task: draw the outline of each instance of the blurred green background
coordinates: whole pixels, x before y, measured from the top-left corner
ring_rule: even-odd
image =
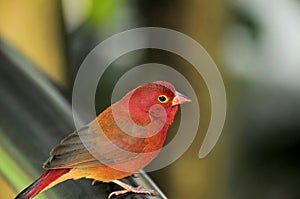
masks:
[[[171,165],[161,170],[149,174],[169,198],[242,199],[264,198],[273,199],[300,199],[300,160],[299,156],[300,148],[300,55],[300,0],[261,1],[255,0],[213,0],[209,1],[195,0],[184,1],[174,0],[142,0],[111,0],[15,1],[0,1],[0,162],[0,198],[11,198],[42,173],[41,165],[48,157],[48,151],[63,137],[74,129],[72,121],[68,119],[71,113],[65,108],[70,106],[72,86],[77,71],[86,55],[100,42],[112,35],[135,27],[156,26],[173,29],[188,35],[200,43],[208,52],[217,64],[224,80],[228,99],[228,109],[226,123],[222,136],[213,151],[204,159],[199,159],[197,155],[210,120],[210,100],[205,84],[201,78],[194,77],[188,64],[180,58],[168,53],[154,50],[145,50],[131,53],[118,59],[110,68],[100,82],[106,89],[96,94],[98,113],[109,105],[112,88],[120,75],[138,64],[156,62],[172,66],[186,75],[197,93],[200,102],[201,118],[199,131],[192,145],[182,157]],[[38,198],[68,198],[56,195],[56,190],[73,190],[80,181],[58,186],[46,195],[42,194]],[[81,196],[93,198],[88,192],[95,192],[97,188],[87,185]],[[34,139],[41,140],[36,145]]]

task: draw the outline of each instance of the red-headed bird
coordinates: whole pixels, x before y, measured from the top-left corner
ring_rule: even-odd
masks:
[[[153,160],[158,154],[164,143],[168,128],[173,121],[179,104],[192,101],[176,91],[173,85],[164,81],[157,81],[151,83],[142,85],[126,94],[122,99],[114,104],[98,115],[96,119],[89,123],[86,127],[74,132],[61,141],[58,145],[51,150],[49,159],[44,164],[44,168],[48,170],[29,186],[17,195],[15,199],[29,199],[61,182],[70,179],[90,178],[96,181],[109,182],[113,182],[124,188],[124,190],[112,192],[109,196],[123,194],[129,192],[145,194],[154,194],[153,190],[146,190],[139,187],[133,187],[120,181],[119,179],[129,176],[143,168]]]

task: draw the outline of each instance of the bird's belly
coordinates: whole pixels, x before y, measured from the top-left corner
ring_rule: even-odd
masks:
[[[153,159],[158,155],[153,153],[151,154],[143,154],[139,155],[139,157],[123,162],[115,164],[108,165],[102,165],[90,167],[85,167],[75,168],[71,169],[70,174],[72,177],[72,179],[89,178],[93,179],[97,181],[108,182],[110,182],[114,180],[123,178],[129,176],[143,168],[153,160]]]

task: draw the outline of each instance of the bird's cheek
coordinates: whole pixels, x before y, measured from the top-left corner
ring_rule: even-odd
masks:
[[[149,112],[150,116],[155,118],[159,118],[165,120],[166,120],[167,115],[166,112],[165,108],[161,105],[158,104],[154,105],[151,107],[150,106]]]

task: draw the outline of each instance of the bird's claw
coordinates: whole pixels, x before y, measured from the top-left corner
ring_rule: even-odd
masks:
[[[130,189],[126,189],[117,191],[115,191],[109,194],[108,199],[109,199],[113,196],[115,195],[116,196],[128,193],[132,192],[130,193],[142,194],[146,194],[153,195],[155,194],[154,190],[144,189],[143,190],[142,186],[137,186],[139,187],[131,187]]]
[[[133,192],[131,193],[142,194],[146,194],[153,195],[155,194],[154,190],[144,189],[143,190],[142,186],[134,187],[123,182],[119,180],[114,180],[113,182],[124,188],[124,190],[116,191],[113,192],[109,194],[108,199],[109,199],[113,196],[115,195],[117,196],[123,194]]]

